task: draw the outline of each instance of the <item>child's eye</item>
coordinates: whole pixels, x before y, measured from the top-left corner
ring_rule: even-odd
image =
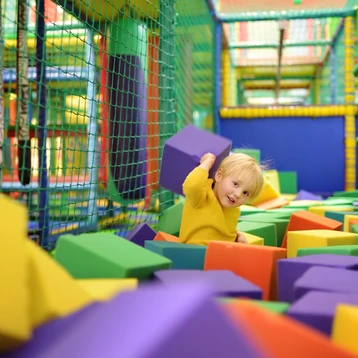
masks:
[[[248,197],[250,194],[248,191],[244,191],[243,194]]]
[[[233,184],[236,188],[239,184],[237,182],[233,182]]]

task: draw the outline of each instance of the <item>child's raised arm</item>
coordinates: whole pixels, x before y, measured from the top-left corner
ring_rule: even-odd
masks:
[[[191,172],[187,177],[183,184],[183,192],[186,198],[186,200],[190,202],[192,206],[196,206],[200,204],[205,198],[207,193],[207,189],[205,185],[208,178],[208,174],[214,163],[216,158],[214,154],[210,153],[205,153],[202,157],[200,161],[200,165]]]

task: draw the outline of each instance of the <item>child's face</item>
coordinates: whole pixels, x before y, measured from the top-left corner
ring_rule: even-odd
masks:
[[[234,178],[230,176],[224,177],[222,176],[220,171],[218,171],[215,176],[215,181],[214,192],[216,196],[222,207],[227,208],[234,207],[238,207],[246,203],[250,198],[251,193],[250,192],[251,187],[246,183],[242,181],[238,178]]]

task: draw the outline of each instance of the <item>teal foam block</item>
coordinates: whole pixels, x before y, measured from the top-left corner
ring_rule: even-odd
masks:
[[[342,223],[344,223],[344,216],[347,215],[358,215],[358,212],[342,212],[326,211],[325,213],[325,217],[338,221]],[[342,225],[342,229],[343,231],[343,227]],[[357,217],[358,219],[358,216]]]
[[[179,236],[181,222],[182,218],[182,214],[184,205],[184,201],[182,201],[172,206],[167,209],[160,215],[158,223],[158,231],[161,231],[175,236]]]
[[[191,269],[196,270],[203,270],[204,266],[204,262],[207,248],[206,246],[187,244],[177,243],[162,241],[145,241],[145,248],[155,253],[165,257],[172,262],[171,269],[180,269],[187,270]]]
[[[171,261],[163,256],[154,253],[142,247],[116,235],[105,233],[92,233],[75,236],[73,235],[63,235],[58,240],[54,257],[57,262],[61,265],[75,278],[79,279],[102,278],[131,278],[146,279],[151,278],[154,271],[170,268]]]

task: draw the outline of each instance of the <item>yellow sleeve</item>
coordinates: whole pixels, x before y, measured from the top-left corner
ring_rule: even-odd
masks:
[[[183,184],[183,192],[185,196],[187,201],[193,206],[195,207],[199,205],[204,201],[207,195],[207,186],[208,172],[200,167],[196,167],[186,178]]]

